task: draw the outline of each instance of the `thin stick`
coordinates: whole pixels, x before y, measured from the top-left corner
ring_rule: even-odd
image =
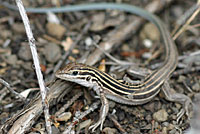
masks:
[[[42,103],[44,111],[46,126],[46,127],[48,134],[52,134],[51,123],[49,119],[50,118],[49,114],[49,110],[48,103],[46,100],[46,94],[47,94],[44,82],[42,73],[41,72],[40,65],[36,48],[35,44],[35,40],[33,36],[32,31],[30,27],[29,21],[25,10],[23,4],[21,0],[16,0],[16,3],[19,9],[20,14],[22,18],[25,27],[26,33],[28,38],[31,51],[32,52],[33,60],[35,67],[37,77],[40,89],[40,91],[42,99]]]
[[[63,108],[58,109],[60,110],[56,112],[55,115],[56,116],[60,115],[61,114],[71,105],[73,104],[71,103],[75,103],[73,102],[79,98],[79,97],[83,95],[83,94],[82,90],[81,92],[78,92],[74,97],[73,95],[73,99],[72,97],[64,106],[61,107]]]
[[[62,134],[70,134],[70,133],[72,129],[75,125],[76,124],[84,117],[93,111],[98,108],[98,106],[100,103],[100,101],[97,101],[93,103],[89,108],[89,109],[83,112],[80,112],[76,114],[78,115],[74,117],[72,123],[66,128]]]
[[[21,95],[12,89],[9,83],[4,80],[0,78],[0,83],[4,85],[12,94],[18,97],[22,100],[25,100],[25,98]]]
[[[187,21],[175,35],[173,35],[173,40],[176,40],[178,36],[186,30],[189,25],[194,19],[198,14],[200,11],[200,0],[198,0],[197,5],[197,7],[195,11],[192,15]]]

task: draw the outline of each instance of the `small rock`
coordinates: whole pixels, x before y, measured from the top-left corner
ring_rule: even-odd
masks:
[[[143,42],[144,46],[147,48],[151,48],[153,44],[153,42],[152,41],[148,39],[144,39]]]
[[[78,49],[73,49],[72,52],[74,54],[79,54],[80,53]]]
[[[2,30],[0,26],[0,31],[4,31],[2,32],[0,32],[0,35],[1,39],[7,39],[12,37],[12,33],[11,30],[3,29]],[[2,42],[2,44],[3,44],[3,43]]]
[[[65,121],[65,122],[69,120],[70,119],[72,115],[71,112],[65,112],[60,115],[59,116],[57,119],[59,121]]]
[[[60,134],[60,133],[59,129],[54,126],[52,126],[52,134]]]
[[[177,109],[180,110],[182,107],[183,106],[179,103],[175,103]]]
[[[74,57],[70,56],[69,55],[68,60],[71,62],[75,62],[76,60]]]
[[[45,49],[44,53],[45,57],[48,62],[53,63],[57,62],[61,57],[61,50],[59,46],[55,44],[51,43],[46,45],[45,44],[45,48],[44,51]]]
[[[130,51],[131,50],[129,46],[130,45],[124,44],[121,49],[123,51]]]
[[[152,53],[148,52],[144,52],[142,56],[143,58],[148,59],[151,57],[152,57]]]
[[[25,33],[25,29],[23,23],[13,23],[12,27],[15,32],[20,34],[24,34]]]
[[[105,120],[104,125],[104,126],[108,127],[113,128],[114,126],[113,122],[110,120]],[[119,120],[116,118],[118,117],[114,115],[113,117],[117,120]]]
[[[67,37],[64,41],[61,42],[62,47],[63,46],[65,51],[69,51],[69,50],[71,47],[73,43],[73,39],[72,41],[71,37]]]
[[[33,66],[32,62],[28,62],[24,63],[22,62],[20,65],[25,69],[31,71],[33,71]]]
[[[159,31],[155,25],[151,23],[147,23],[142,30],[140,34],[140,37],[143,41],[145,39],[149,39],[155,41],[159,41],[160,39],[160,35]]]
[[[164,122],[161,124],[165,127],[168,127],[169,126],[169,122]]]
[[[119,111],[118,117],[119,121],[121,121],[125,119],[125,115],[124,111]]]
[[[6,58],[6,62],[11,65],[15,65],[14,66],[16,65],[18,60],[16,55],[9,55],[4,58]]]
[[[32,57],[29,45],[26,43],[22,43],[22,44],[18,52],[18,54],[19,58],[23,60],[28,61],[32,59]]]
[[[168,132],[170,134],[178,134],[176,130],[177,129],[174,129]]]
[[[56,14],[52,12],[48,12],[47,14],[47,18],[48,22],[55,23],[56,24],[60,24],[60,21]]]
[[[164,110],[166,109],[162,109],[153,114],[153,119],[159,122],[166,121],[168,118],[168,113]]]
[[[162,134],[168,134],[167,131],[167,127],[163,127],[162,132]]]
[[[145,104],[144,107],[145,109],[151,111],[151,112],[155,112],[156,110],[161,109],[161,103],[159,102],[150,102],[152,103]]]
[[[110,16],[110,18],[106,18],[106,17],[105,13],[98,13],[100,14],[95,14],[92,18],[92,25],[90,26],[90,30],[93,31],[100,31],[105,29],[109,27],[115,26],[121,24],[121,23],[124,19],[124,18],[123,16],[111,18]]]
[[[193,56],[188,56],[187,58],[183,59],[183,63],[188,64],[188,65],[194,63],[198,62],[196,63],[200,62],[200,55],[195,55]]]
[[[154,128],[160,128],[161,126],[160,125],[156,120],[154,123]]]
[[[186,77],[182,75],[180,75],[177,81],[177,82],[182,83],[186,80]]]
[[[177,113],[181,110],[178,109],[178,107],[181,108],[181,105],[178,103],[176,103],[174,104],[178,106],[174,107],[170,107],[168,110],[167,108],[167,111],[169,114],[172,109],[173,112]],[[180,105],[180,106],[179,107],[179,105]],[[170,110],[170,109],[171,109],[171,110]]]
[[[44,133],[45,129],[45,127],[43,123],[37,123],[35,126],[36,129],[41,131],[40,132],[40,133]]]
[[[192,87],[193,91],[198,92],[199,92],[200,88],[200,84],[199,83],[195,83]]]
[[[145,118],[149,123],[152,119],[152,116],[148,114]]]
[[[196,93],[194,96],[194,102],[200,101],[200,93]]]
[[[174,18],[179,18],[183,13],[184,12],[182,7],[180,6],[172,6],[170,13],[171,13]]]
[[[91,46],[93,41],[92,40],[90,37],[88,37],[85,39],[85,43],[87,46]]]
[[[46,28],[47,28],[47,32],[51,35],[59,39],[61,39],[66,31],[66,28],[63,26],[59,24],[53,23],[49,23],[51,22],[47,23]]]
[[[108,134],[114,134],[118,131],[114,128],[111,128],[107,127],[103,129],[103,133]]]
[[[174,129],[176,127],[172,124],[169,124],[167,129],[170,130]]]
[[[140,129],[132,128],[130,133],[133,134],[141,134]]]
[[[109,101],[109,106],[111,109],[115,107],[116,103],[113,101]]]
[[[90,30],[93,31],[99,31],[104,29],[105,27],[105,22],[104,24],[105,18],[105,14],[103,13],[98,13],[100,14],[95,14],[92,18],[92,22],[93,22],[91,26],[90,25]]]
[[[78,125],[77,130],[80,130],[90,125],[91,123],[91,119],[89,119],[87,120],[82,122]]]
[[[152,129],[152,125],[150,124],[146,124],[146,122],[144,127],[142,127],[142,129],[147,130],[151,130]]]
[[[31,133],[27,133],[30,134],[39,134],[36,132],[29,132]],[[40,131],[40,133],[41,133],[41,132]]]

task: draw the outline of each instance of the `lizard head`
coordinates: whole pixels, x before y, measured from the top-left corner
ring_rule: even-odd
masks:
[[[70,63],[68,64],[63,68],[57,71],[55,75],[58,78],[68,81],[74,82],[87,87],[92,87],[93,83],[94,82],[96,78],[94,72],[93,74],[91,70],[92,68],[92,67],[79,63]]]

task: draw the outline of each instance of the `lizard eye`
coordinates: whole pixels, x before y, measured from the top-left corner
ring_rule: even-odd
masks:
[[[74,71],[73,73],[72,71],[72,75],[77,75],[78,73],[78,71]]]

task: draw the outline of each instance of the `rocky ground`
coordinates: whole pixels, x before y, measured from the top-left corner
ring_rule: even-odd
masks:
[[[113,75],[118,79],[122,79],[125,74],[132,78],[125,70],[116,69],[117,65],[110,64],[100,65],[100,63],[114,62],[103,54],[96,59],[93,54],[98,55],[100,50],[93,45],[95,41],[100,45],[110,41],[114,44],[109,52],[115,58],[130,62],[134,62],[145,68],[156,69],[162,62],[165,56],[159,32],[153,24],[131,14],[116,10],[107,10],[105,11],[86,11],[59,13],[28,13],[30,23],[36,43],[37,50],[39,57],[41,70],[44,76],[45,83],[48,87],[55,82],[54,72],[67,63],[79,60],[87,61],[97,67]],[[13,119],[11,124],[6,121],[10,118],[14,118],[16,113],[25,108],[31,102],[32,104],[34,99],[40,91],[33,63],[32,56],[24,27],[19,12],[2,5],[0,8],[0,77],[2,79],[0,85],[0,126],[8,125],[7,130],[11,128],[13,123],[19,118]],[[179,0],[160,0],[155,1],[149,0],[104,0],[104,2],[126,3],[145,8],[155,11],[155,14],[161,18],[171,33],[178,49],[179,55],[179,62],[177,67],[169,81],[171,87],[179,93],[184,94],[194,101],[198,99],[200,88],[200,77],[199,73],[200,63],[200,57],[199,50],[200,46],[199,15],[195,16],[198,11],[192,12],[189,10],[196,5],[196,1],[192,0],[181,1]],[[109,115],[106,119],[104,124],[103,133],[110,134],[126,133],[141,134],[181,134],[190,127],[188,116],[184,115],[177,122],[177,115],[183,107],[180,103],[167,101],[161,92],[152,101],[146,104],[137,106],[130,106],[117,103],[113,101],[109,101],[110,105]],[[89,109],[92,104],[98,100],[92,91],[80,86],[76,85],[69,92],[65,92],[57,98],[53,98],[57,100],[50,104],[50,112],[53,131],[54,134],[62,133],[73,120],[77,111],[83,112]],[[27,1],[23,0],[25,7],[59,7],[65,5],[96,2],[103,2],[98,0],[88,0],[84,2],[77,0],[43,0]],[[79,123],[74,124],[72,129],[79,133],[89,133],[88,128],[90,124],[96,122],[99,116],[99,112],[100,104],[97,109],[81,119]],[[44,115],[40,113],[38,118],[34,118],[34,123],[27,129],[26,133],[34,134],[39,133],[45,133],[45,126]],[[26,99],[24,102],[15,95],[9,92],[2,80],[6,81],[14,91],[22,94]],[[185,22],[188,22],[187,14],[193,15],[192,21],[185,27]],[[56,114],[65,104],[70,104],[62,113]],[[15,5],[12,0],[5,2]],[[98,128],[95,133],[101,133]],[[126,27],[131,25],[131,29]],[[181,28],[185,29],[181,33]],[[127,33],[124,37],[123,32]]]

